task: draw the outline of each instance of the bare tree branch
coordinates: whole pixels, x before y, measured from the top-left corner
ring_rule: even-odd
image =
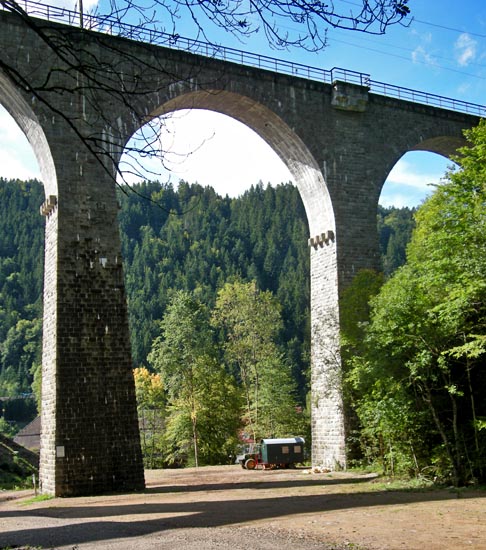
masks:
[[[326,29],[332,27],[382,35],[390,25],[406,23],[409,15],[408,0],[262,0],[154,0],[149,4],[144,0],[110,0],[107,13],[100,13],[98,9],[84,15],[27,0],[0,0],[0,10],[9,12],[20,18],[40,39],[53,59],[52,68],[42,76],[34,70],[24,74],[0,55],[0,69],[14,83],[63,119],[112,178],[123,183],[125,191],[131,178],[148,179],[166,172],[167,132],[162,118],[148,119],[139,100],[147,94],[147,88],[141,85],[136,76],[123,70],[127,64],[137,64],[145,74],[164,75],[166,82],[181,82],[181,75],[171,74],[170,65],[165,65],[153,56],[142,61],[107,37],[115,28],[116,35],[140,41],[140,47],[147,42],[169,46],[175,45],[182,39],[176,32],[182,17],[190,16],[196,36],[192,43],[198,48],[205,44],[198,39],[204,38],[213,56],[218,47],[212,39],[214,29],[221,29],[242,40],[262,31],[271,47],[282,49],[294,47],[317,51],[326,46]],[[118,131],[99,105],[98,99],[108,97],[130,114],[135,128],[142,128],[129,145],[121,141],[114,147],[113,140]],[[90,113],[92,126],[113,128],[112,135],[106,136],[91,130],[84,117],[63,112],[56,108],[55,96],[66,93],[82,98]],[[90,34],[90,40],[96,40],[97,48],[86,48],[80,39],[86,28],[102,32]],[[55,19],[68,20],[73,26],[59,28],[44,20],[49,9]],[[146,167],[146,159],[160,161],[160,170]],[[123,147],[125,152],[123,163],[119,162]],[[183,75],[188,83],[194,74]],[[206,82],[207,90],[211,89],[211,82]]]

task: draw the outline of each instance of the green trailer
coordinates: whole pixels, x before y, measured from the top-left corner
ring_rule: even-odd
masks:
[[[244,452],[238,456],[236,461],[245,469],[254,469],[260,467],[265,468],[287,468],[294,467],[295,465],[304,461],[304,439],[300,437],[295,437],[291,438],[269,439],[262,439],[259,444],[254,444]]]

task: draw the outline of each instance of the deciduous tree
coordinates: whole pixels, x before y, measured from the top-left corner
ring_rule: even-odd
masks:
[[[470,146],[461,150],[457,160],[461,167],[447,174],[446,178],[416,214],[417,226],[408,250],[407,263],[386,283],[373,303],[370,327],[367,331],[367,350],[357,373],[367,384],[361,405],[374,401],[376,409],[380,408],[389,421],[391,412],[384,409],[386,401],[401,399],[401,412],[407,411],[405,422],[408,426],[420,424],[423,429],[415,435],[422,446],[420,460],[427,465],[435,465],[438,473],[449,476],[458,485],[485,478],[484,462],[486,455],[486,432],[484,428],[486,380],[484,357],[486,350],[486,284],[484,276],[486,265],[486,125],[483,120],[478,127],[466,133]],[[410,438],[410,430],[392,430],[391,439],[395,445],[404,438]],[[362,417],[365,426],[370,424]]]
[[[144,367],[134,369],[134,374],[139,422],[140,426],[142,454],[143,454],[145,466],[149,468],[154,468],[161,465],[161,457],[163,453],[163,446],[162,441],[165,429],[166,405],[166,397],[164,385],[160,374],[156,373],[151,373]]]
[[[245,405],[244,422],[253,439],[257,440],[263,437],[279,437],[291,435],[296,430],[303,431],[298,422],[295,382],[292,378],[290,369],[277,345],[279,332],[282,327],[279,304],[269,291],[261,292],[254,281],[248,283],[238,282],[227,283],[218,294],[212,318],[214,326],[222,329],[224,336],[225,360],[239,378],[244,389]]]
[[[191,293],[179,291],[174,294],[161,323],[162,334],[154,342],[149,360],[155,370],[161,373],[166,385],[168,397],[168,409],[167,430],[166,435],[168,460],[173,463],[193,462],[188,454],[191,447],[194,464],[198,466],[201,458],[204,463],[215,462],[229,452],[229,448],[234,446],[239,425],[240,407],[239,393],[232,378],[226,373],[217,359],[209,327],[208,311]]]

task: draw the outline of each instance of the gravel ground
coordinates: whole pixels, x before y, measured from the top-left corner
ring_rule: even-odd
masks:
[[[384,484],[373,477],[349,473],[311,474],[301,470],[246,471],[237,466],[225,466],[194,469],[151,471],[146,472],[147,489],[142,493],[34,501],[32,492],[0,493],[0,548],[34,548],[66,550],[138,550],[147,549],[204,550],[224,548],[230,550],[456,550],[467,548],[486,550],[486,491],[432,490],[428,491],[388,490]]]

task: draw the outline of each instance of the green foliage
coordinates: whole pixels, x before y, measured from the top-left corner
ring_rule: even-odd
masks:
[[[149,367],[148,355],[160,331],[159,321],[164,318],[174,290],[184,290],[210,310],[214,307],[218,293],[228,281],[255,281],[264,294],[269,291],[280,308],[273,335],[272,353],[261,364],[258,397],[262,431],[268,435],[304,433],[305,428],[300,427],[306,412],[296,415],[295,403],[302,406],[308,393],[310,353],[308,228],[304,209],[297,189],[288,183],[274,188],[257,185],[238,198],[220,197],[211,189],[182,182],[176,192],[171,185],[147,182],[136,186],[137,193],[120,194],[121,210],[119,214],[131,329],[134,364]],[[42,288],[43,219],[38,214],[38,207],[44,199],[40,183],[0,180],[0,359],[0,395],[11,396],[34,392],[40,403]],[[388,272],[401,262],[413,212],[394,209],[379,209],[379,223],[384,259]],[[139,409],[147,422],[159,427],[151,431],[158,437],[146,441],[148,449],[152,449],[149,461],[166,460],[161,454],[161,447],[172,448],[165,434],[180,432],[179,427],[187,424],[187,418],[169,414],[165,403],[160,417],[151,406]],[[229,366],[224,370],[222,358],[217,355],[214,376],[230,377],[213,384],[212,394],[217,401],[220,386],[230,396],[236,376],[241,383],[239,369],[227,354]],[[207,464],[222,459],[232,452],[232,443],[226,444],[222,435],[216,445],[204,447],[207,435],[203,434],[201,451]],[[199,408],[200,428],[202,432],[210,413],[221,415],[214,403]],[[179,463],[178,455],[191,455],[182,446],[173,449],[174,462]],[[352,336],[355,345],[359,344],[363,326]],[[220,343],[226,333],[220,329],[214,336]],[[456,346],[451,349],[451,354],[467,353]],[[214,447],[222,450],[218,459],[214,457]],[[164,378],[164,399],[169,390]],[[231,430],[226,426],[220,429],[227,435]],[[477,417],[476,425],[481,427],[481,417]],[[237,386],[234,400],[240,399]],[[158,206],[148,201],[143,197],[150,197]],[[280,387],[271,382],[280,379]],[[471,340],[460,345],[474,345]],[[482,344],[477,340],[476,353]]]
[[[351,285],[343,292],[340,303],[341,349],[343,376],[343,402],[345,410],[345,416],[348,452],[348,459],[351,463],[364,452],[367,457],[371,454],[361,438],[362,426],[358,418],[357,410],[362,392],[360,379],[363,371],[366,371],[366,366],[361,360],[365,352],[364,339],[369,322],[371,298],[377,295],[384,281],[383,275],[370,270],[362,270],[355,277]],[[371,440],[370,433],[366,437]]]
[[[33,363],[30,369],[30,373],[32,376],[32,383],[31,385],[34,399],[35,399],[37,411],[39,415],[41,411],[41,397],[42,375],[42,363],[37,363],[39,364]]]
[[[160,375],[155,373],[150,373],[147,369],[142,367],[134,370],[134,374],[137,404],[137,409],[139,420],[142,452],[144,460],[145,467],[150,468],[162,467],[163,463],[163,455],[164,451],[163,436],[165,428],[166,410],[166,398],[165,389]]]
[[[414,216],[416,209],[411,209],[406,207],[402,208],[378,206],[377,224],[379,236],[383,271],[386,277],[388,277],[406,262],[406,250],[415,226]]]
[[[371,298],[377,295],[381,288],[384,282],[383,275],[372,270],[362,270],[355,277],[351,285],[343,292],[340,303],[341,332],[343,340],[344,354],[350,355],[359,351],[365,334],[365,330],[369,320],[370,310],[370,302]]]
[[[32,488],[32,479],[31,475],[25,475],[25,473],[21,471],[20,472],[15,468],[8,467],[4,464],[0,464],[0,488],[3,490],[17,490],[28,489]]]
[[[2,490],[9,489],[19,489],[32,487],[33,477],[37,472],[37,466],[30,460],[24,457],[12,447],[10,438],[14,435],[10,431],[7,423],[0,417],[0,487]]]
[[[432,465],[439,476],[449,478],[457,485],[485,479],[486,439],[481,420],[486,416],[484,358],[486,335],[486,283],[484,277],[486,270],[486,124],[482,121],[479,127],[467,133],[471,147],[461,150],[460,169],[448,174],[446,180],[416,213],[416,228],[408,249],[407,262],[382,288],[379,294],[372,302],[371,320],[362,356],[354,359],[352,378],[359,393],[357,410],[362,426],[362,434],[371,433],[387,442],[389,449],[399,449],[400,460],[404,467],[411,463],[419,471]],[[415,442],[407,453],[406,441]],[[380,455],[373,451],[374,458]]]
[[[39,494],[39,495],[23,500],[21,504],[23,506],[27,506],[33,504],[50,500],[56,497],[53,497],[55,496],[44,494]],[[28,546],[24,548],[26,549],[24,550],[42,550],[42,547],[38,546],[34,547]]]
[[[33,320],[21,319],[13,326],[8,331],[5,339],[0,345],[0,363],[2,367],[0,374],[0,394],[6,396],[14,396],[24,393],[30,393],[32,379],[31,372],[32,366],[40,364],[41,359],[40,355],[41,351],[39,343],[41,339],[42,327],[42,321],[39,317]]]
[[[253,281],[248,283],[236,282],[226,284],[219,292],[213,314],[213,325],[222,330],[224,337],[225,360],[235,374],[239,376],[243,387],[246,402],[244,420],[247,430],[255,441],[265,437],[282,437],[301,433],[303,427],[299,422],[296,397],[296,385],[284,356],[277,346],[277,337],[282,326],[279,304],[273,295],[268,291],[262,292],[258,290],[256,283]]]
[[[43,186],[35,181],[23,182],[16,180],[8,181],[0,178],[0,395],[13,397],[23,393],[30,393],[32,380],[31,369],[33,363],[40,364],[41,340],[43,262],[43,220],[38,213],[38,209],[43,200]]]
[[[214,305],[218,290],[229,280],[236,277],[246,280],[255,279],[261,289],[273,291],[282,305],[284,324],[279,336],[287,354],[292,358],[293,375],[298,383],[301,399],[305,397],[306,389],[309,351],[309,258],[307,245],[308,229],[304,210],[297,189],[290,185],[264,188],[260,185],[249,190],[242,197],[234,199],[220,197],[211,189],[182,182],[176,194],[172,187],[152,183],[136,189],[160,203],[160,209],[134,194],[120,195],[122,206],[120,217],[123,251],[126,264],[126,279],[134,359],[135,364],[147,365],[147,358],[152,342],[158,333],[157,321],[163,317],[172,290],[185,290],[192,293],[210,308]]]
[[[32,396],[21,396],[23,397],[11,398],[5,398],[0,401],[0,413],[2,413],[5,419],[11,422],[18,422],[24,425],[32,420],[36,415],[36,403]]]
[[[255,440],[264,437],[289,435],[304,432],[303,415],[298,413],[295,381],[274,340],[282,325],[277,301],[269,291],[260,292],[254,282],[248,283],[235,282],[226,284],[219,292],[212,320],[222,342],[217,346],[209,322],[209,310],[191,293],[184,291],[174,292],[161,324],[161,334],[154,342],[149,358],[151,366],[163,379],[167,398],[166,421],[163,436],[161,440],[165,462],[172,466],[226,463],[230,461],[238,442],[238,433],[243,425],[252,433]],[[220,358],[219,349],[223,349],[226,369]],[[148,372],[138,368],[136,378],[143,372],[147,380]],[[246,399],[246,413],[242,416],[243,403]],[[147,387],[139,381],[136,387]],[[144,399],[139,395],[139,407]]]
[[[238,430],[240,426],[240,414],[242,402],[241,393],[232,377],[221,368],[214,365],[214,369],[209,376],[200,376],[200,382],[195,399],[197,403],[197,461],[194,452],[194,436],[192,411],[183,398],[173,400],[168,410],[167,428],[163,438],[165,453],[166,464],[170,466],[192,466],[200,464],[210,465],[231,463],[234,451],[238,443]]]
[[[1,434],[7,437],[12,438],[14,437],[17,430],[15,426],[7,421],[5,417],[1,417],[0,420],[0,434]]]
[[[172,288],[191,291],[210,308],[215,303],[217,291],[231,278],[237,276],[244,280],[256,280],[260,288],[274,292],[282,308],[283,327],[279,334],[279,345],[283,348],[299,390],[299,401],[304,402],[308,387],[309,349],[309,257],[307,245],[308,229],[304,209],[297,189],[289,184],[265,188],[261,185],[252,188],[238,199],[222,198],[209,188],[183,183],[176,192],[171,185],[162,185],[156,182],[146,182],[136,186],[137,193],[120,194],[121,210],[119,214],[131,329],[134,364],[148,366],[147,357],[159,329],[158,322],[164,315]],[[38,214],[38,207],[43,201],[43,186],[36,182],[5,181],[0,179],[0,327],[0,349],[9,364],[0,363],[0,394],[15,395],[28,391],[35,375],[38,389],[41,344],[43,220]],[[404,239],[398,234],[407,224],[387,221],[391,217],[400,220],[411,215],[394,209],[380,209],[379,224],[382,229],[381,243],[390,241],[390,230],[401,243]],[[144,199],[149,196],[158,206]]]
[[[227,461],[229,450],[236,444],[240,413],[241,401],[234,379],[226,373],[218,359],[209,325],[209,315],[207,309],[191,294],[185,291],[179,291],[174,294],[161,323],[162,335],[155,340],[149,358],[152,368],[161,373],[167,390],[168,408],[167,428],[164,437],[166,448],[166,459],[169,464],[213,464]]]

